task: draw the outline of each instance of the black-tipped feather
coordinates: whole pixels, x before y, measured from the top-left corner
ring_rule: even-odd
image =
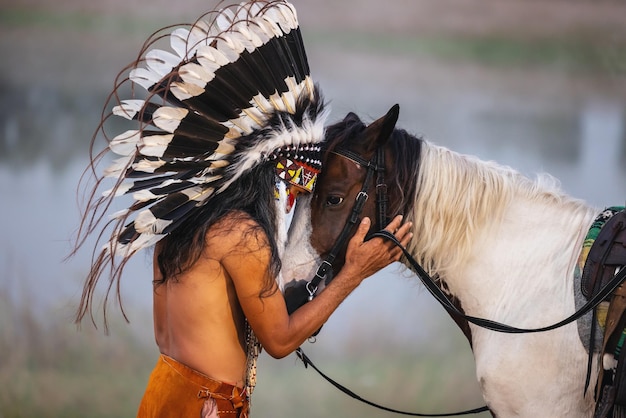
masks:
[[[131,70],[130,80],[144,87],[151,95],[144,103],[130,102],[121,105],[121,115],[141,122],[140,139],[131,130],[126,138],[123,134],[113,145],[117,151],[126,153],[131,163],[121,176],[133,181],[124,190],[138,199],[129,209],[130,213],[136,212],[140,227],[133,220],[113,237],[122,245],[140,242],[137,249],[152,240],[141,235],[150,234],[160,236],[170,231],[213,195],[231,184],[235,178],[255,165],[264,162],[274,152],[284,147],[318,143],[322,141],[324,107],[317,89],[312,89],[308,63],[301,34],[294,11],[286,1],[259,2],[260,8],[250,8],[250,3],[242,3],[230,28],[219,33],[209,32],[220,15],[231,21],[230,14],[211,13],[207,15],[209,22],[198,21],[188,32],[180,31],[171,35],[176,55],[166,51],[151,50],[144,53],[146,66]],[[246,15],[251,10],[260,10],[258,15]],[[185,35],[192,42],[180,42]]]
[[[206,142],[217,142],[222,140],[229,130],[229,129],[215,121],[201,116],[195,113],[191,112],[182,119],[180,124],[175,131],[175,137],[195,138],[204,142],[206,147]]]

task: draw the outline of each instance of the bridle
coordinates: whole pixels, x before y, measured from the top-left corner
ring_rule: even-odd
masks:
[[[388,224],[387,209],[388,197],[384,174],[385,174],[385,154],[383,146],[379,146],[369,161],[349,149],[336,149],[331,152],[337,155],[346,158],[367,169],[365,177],[350,214],[340,234],[329,252],[318,268],[313,279],[305,286],[309,294],[309,301],[313,299],[319,286],[332,268],[333,263],[339,253],[346,245],[352,231],[359,221],[363,208],[369,197],[368,191],[374,175],[376,173],[376,195],[377,217],[378,226],[382,232],[387,232],[382,229]],[[425,417],[442,417],[466,415],[481,413],[490,410],[486,406],[459,412],[443,414],[428,414],[409,412],[398,410],[381,405],[363,398],[323,373],[304,352],[301,347],[296,350],[297,356],[301,359],[305,367],[311,366],[321,376],[339,390],[357,400],[378,409],[403,415]],[[403,248],[401,244],[395,240],[395,236],[391,234],[396,244]],[[375,232],[369,237],[378,236],[379,232]],[[325,281],[327,285],[332,278]],[[385,234],[383,238],[389,238]]]
[[[314,278],[307,284],[306,288],[309,293],[309,300],[313,299],[320,283],[325,279],[337,255],[346,245],[351,232],[359,220],[360,215],[368,198],[368,191],[373,175],[377,174],[376,186],[377,202],[377,217],[380,230],[371,234],[368,238],[379,237],[389,240],[398,246],[416,274],[428,290],[449,314],[486,329],[498,332],[515,334],[544,332],[559,328],[575,321],[596,308],[605,298],[613,293],[626,279],[626,268],[621,269],[602,289],[591,298],[579,309],[567,318],[551,325],[537,328],[520,328],[511,326],[492,320],[467,315],[451,302],[435,281],[412,256],[393,234],[383,229],[388,224],[387,213],[387,205],[388,201],[387,188],[384,180],[385,164],[384,146],[379,146],[370,160],[366,160],[359,155],[347,149],[336,149],[333,153],[348,159],[366,168],[367,172],[360,191],[357,195],[352,211],[345,225],[330,251],[317,270]],[[325,379],[343,392],[360,401],[380,409],[404,415],[434,417],[454,416],[474,414],[490,410],[486,406],[461,412],[446,414],[424,414],[401,411],[382,406],[364,399],[335,381],[320,371],[304,353],[300,347],[295,351],[306,367],[310,365]]]
[[[352,229],[358,221],[359,216],[368,197],[367,193],[368,187],[374,172],[379,173],[376,188],[381,191],[377,198],[379,231],[372,233],[368,238],[379,237],[389,240],[401,249],[413,270],[436,300],[451,314],[483,328],[498,332],[515,334],[544,332],[556,329],[573,322],[589,312],[596,307],[620,285],[626,278],[626,268],[622,269],[596,294],[591,298],[578,310],[568,317],[552,325],[536,328],[520,328],[508,325],[495,321],[467,315],[451,302],[435,281],[413,257],[403,245],[397,240],[393,234],[383,229],[387,222],[386,216],[387,194],[386,185],[380,183],[381,178],[384,184],[384,151],[381,145],[369,162],[350,150],[340,149],[333,152],[336,154],[342,156],[368,168],[366,176],[350,216],[340,235],[326,258],[319,267],[314,278],[311,282],[315,282],[314,291],[332,266],[332,264],[338,253],[344,247]]]
[[[305,287],[309,293],[309,300],[313,299],[318,288],[323,279],[328,284],[332,279],[325,278],[332,269],[332,266],[338,254],[345,248],[352,231],[359,221],[365,204],[369,198],[368,192],[375,173],[376,175],[377,216],[378,226],[382,229],[388,223],[387,214],[387,205],[388,201],[387,188],[384,177],[385,169],[385,156],[384,147],[380,146],[376,151],[370,160],[366,160],[356,153],[347,149],[338,149],[331,151],[334,154],[349,159],[367,170],[365,177],[360,190],[356,197],[352,210],[341,232],[335,242],[333,246],[317,269],[315,276]]]

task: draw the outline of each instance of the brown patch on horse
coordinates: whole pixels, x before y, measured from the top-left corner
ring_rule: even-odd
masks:
[[[469,326],[469,322],[463,318],[457,315],[448,312],[450,316],[461,330],[466,337],[471,347],[472,347],[472,339],[471,330]],[[447,298],[461,313],[465,315],[465,311],[463,310],[461,301],[453,295],[451,294],[447,285],[445,282],[441,281],[440,286],[442,290]]]

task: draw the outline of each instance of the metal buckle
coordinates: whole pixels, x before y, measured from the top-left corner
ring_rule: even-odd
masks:
[[[315,276],[321,280],[325,278],[327,270],[331,268],[332,268],[332,264],[326,260],[324,260],[320,265],[317,270],[315,274]],[[323,272],[323,276],[319,275],[322,270]],[[324,267],[322,266],[327,265]]]
[[[357,195],[355,200],[358,201],[360,200],[363,195],[366,202],[370,196],[364,191],[360,191]]]
[[[311,284],[311,282],[307,282],[306,286],[305,287],[309,294],[308,301],[314,300],[313,299],[318,288],[316,285],[312,290],[310,286]]]

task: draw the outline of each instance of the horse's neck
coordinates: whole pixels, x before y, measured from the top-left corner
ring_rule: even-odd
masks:
[[[414,237],[408,248],[430,273],[438,273],[449,289],[461,302],[466,312],[475,315],[502,315],[504,319],[510,312],[490,312],[502,310],[502,301],[509,295],[528,300],[571,293],[571,283],[564,278],[570,278],[587,228],[591,223],[596,210],[562,194],[549,178],[542,184],[530,181],[509,168],[459,155],[444,148],[426,144],[423,152],[416,204],[410,219],[415,225]],[[509,303],[510,310],[516,309]]]
[[[573,310],[573,272],[586,231],[593,217],[592,211],[562,207],[526,201],[512,203],[498,224],[492,226],[476,239],[466,263],[448,272],[444,279],[451,291],[459,297],[468,313],[520,324],[525,321],[531,326],[543,325],[554,307],[553,319],[562,319],[565,311]]]
[[[414,235],[408,246],[413,256],[431,273],[439,273],[442,281],[468,315],[489,319],[523,328],[533,328],[554,324],[575,311],[573,269],[582,247],[582,242],[597,211],[566,196],[548,181],[535,183],[506,168],[460,156],[444,149],[425,144],[422,155],[416,198],[408,219],[414,223]],[[593,397],[583,398],[587,355],[574,323],[550,332],[514,335],[495,332],[471,325],[471,339],[476,365],[476,372],[485,399],[494,413],[499,416],[592,416]],[[591,389],[596,384],[592,376]]]
[[[466,314],[488,319],[523,328],[537,328],[557,323],[575,312],[573,269],[582,246],[582,242],[593,217],[593,210],[521,200],[514,202],[508,207],[499,223],[477,238],[465,265],[451,271],[443,278],[451,292],[456,296]],[[471,327],[471,342],[476,365],[476,372],[487,401],[498,416],[557,416],[567,410],[574,411],[567,416],[587,416],[593,398],[583,399],[587,354],[578,334],[576,325],[572,324],[547,333],[513,335],[494,332],[477,327]],[[559,381],[558,388],[552,384]],[[592,377],[591,388],[595,385]]]

